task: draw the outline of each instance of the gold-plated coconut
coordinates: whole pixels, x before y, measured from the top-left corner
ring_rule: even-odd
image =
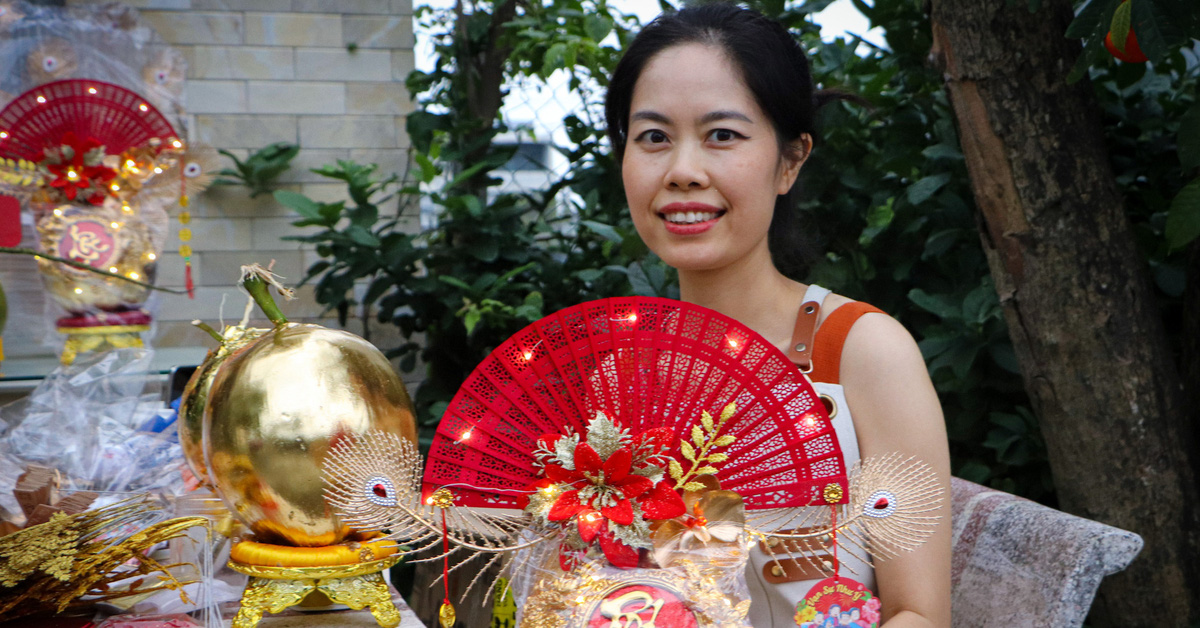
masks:
[[[249,278],[243,282],[276,326],[236,348],[225,348],[228,354],[222,361],[219,349],[209,374],[198,371],[194,395],[185,409],[184,422],[194,435],[195,408],[203,394],[202,440],[207,476],[232,512],[250,528],[257,541],[299,546],[324,546],[342,541],[352,531],[340,521],[325,501],[321,464],[329,447],[340,439],[361,436],[372,430],[383,430],[416,442],[414,409],[408,394],[394,367],[376,347],[354,334],[310,324],[288,323],[273,303],[265,304],[266,283]],[[204,378],[212,378],[204,395]]]
[[[210,351],[203,362],[190,378],[180,398],[178,433],[184,458],[195,477],[204,485],[211,485],[205,461],[202,436],[204,411],[212,381],[217,371],[226,359],[258,338],[268,330],[236,326],[227,326],[220,338],[218,347]]]

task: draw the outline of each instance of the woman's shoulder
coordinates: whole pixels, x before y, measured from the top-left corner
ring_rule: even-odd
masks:
[[[867,377],[875,376],[901,365],[908,367],[920,367],[920,372],[924,374],[924,362],[914,338],[901,323],[885,312],[865,302],[855,300],[832,292],[826,297],[817,333],[816,345],[819,350],[824,341],[827,350],[837,350],[840,380],[856,374]]]

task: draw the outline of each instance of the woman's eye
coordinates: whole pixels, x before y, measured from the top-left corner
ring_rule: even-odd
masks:
[[[654,144],[666,142],[668,137],[663,132],[656,130],[646,130],[637,137],[637,141],[646,141]]]
[[[734,131],[727,129],[715,129],[710,134],[712,139],[718,142],[728,142],[744,136]]]

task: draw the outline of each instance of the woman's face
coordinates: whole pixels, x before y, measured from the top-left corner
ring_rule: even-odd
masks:
[[[776,197],[790,190],[802,160],[782,159],[773,127],[742,80],[741,74],[719,48],[702,44],[687,44],[665,49],[647,63],[635,85],[631,103],[628,140],[622,164],[624,186],[634,225],[647,245],[668,264],[681,270],[715,270],[748,260],[769,260],[767,237]]]

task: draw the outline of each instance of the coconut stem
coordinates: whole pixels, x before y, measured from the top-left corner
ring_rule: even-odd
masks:
[[[216,330],[206,323],[198,319],[192,321],[191,324],[206,332],[219,343],[224,344],[224,338]]]
[[[269,285],[278,283],[267,271],[256,264],[242,267],[242,273],[241,285],[247,292],[271,322],[277,327],[285,325],[288,321],[269,293]]]

